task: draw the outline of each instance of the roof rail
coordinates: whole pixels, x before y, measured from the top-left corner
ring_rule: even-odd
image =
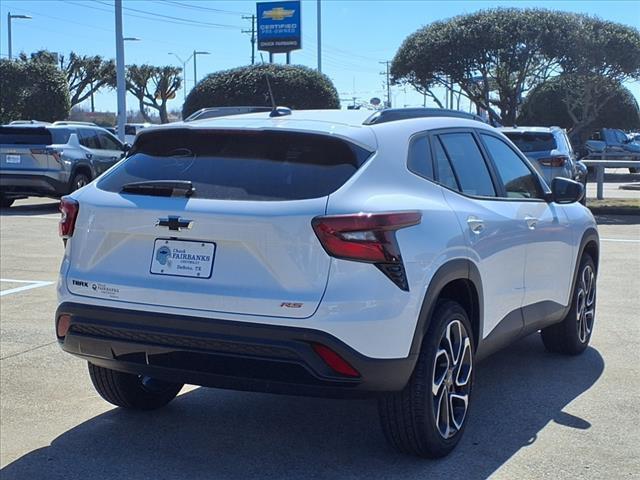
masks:
[[[188,116],[184,121],[187,122],[211,118],[234,115],[263,112],[269,112],[273,109],[271,107],[253,106],[234,106],[232,107],[208,107],[200,109]]]
[[[483,123],[487,123],[483,118],[477,115],[455,110],[435,108],[392,108],[379,111],[367,118],[362,125],[371,125],[401,120],[418,118],[435,117],[450,117],[461,118],[478,121]]]
[[[92,122],[78,121],[56,121],[52,124],[55,125],[77,125],[94,126],[98,126],[98,125]]]

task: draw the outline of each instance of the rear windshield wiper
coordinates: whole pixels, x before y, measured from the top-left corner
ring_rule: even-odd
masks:
[[[191,181],[167,180],[151,180],[149,181],[133,182],[125,184],[121,189],[121,193],[126,193],[141,194],[155,196],[162,196],[166,197],[175,196],[184,196],[189,197],[196,191]]]

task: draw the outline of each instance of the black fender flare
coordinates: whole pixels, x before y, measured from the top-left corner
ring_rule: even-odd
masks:
[[[482,338],[483,326],[483,314],[484,308],[482,282],[478,268],[470,259],[453,259],[440,266],[432,278],[427,289],[422,305],[411,345],[410,354],[417,356],[420,352],[423,340],[430,326],[430,321],[438,299],[445,286],[450,283],[457,280],[468,280],[472,283],[476,290],[477,296],[477,316],[478,324],[477,323],[478,332],[474,342],[476,350]]]

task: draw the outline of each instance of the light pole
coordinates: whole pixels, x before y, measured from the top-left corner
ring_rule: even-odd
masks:
[[[182,71],[184,76],[183,89],[183,100],[186,101],[187,77],[186,79],[186,65],[193,55],[189,56],[186,60],[182,60],[180,56],[173,52],[168,52],[169,55],[171,55],[175,56],[182,65]]]
[[[197,64],[196,59],[197,61],[197,55],[210,55],[210,52],[204,51],[197,51],[195,49],[192,55],[193,56],[194,74],[194,87],[196,86],[197,82]]]
[[[32,17],[27,15],[13,15],[8,12],[7,17],[7,22],[8,44],[8,58],[12,60],[12,32],[11,27],[12,19],[32,19]]]

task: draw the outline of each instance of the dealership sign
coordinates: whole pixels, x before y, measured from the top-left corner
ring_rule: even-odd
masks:
[[[301,26],[300,1],[285,1],[281,2],[273,2],[257,3],[258,37],[258,49],[275,53],[287,52],[301,48]]]

